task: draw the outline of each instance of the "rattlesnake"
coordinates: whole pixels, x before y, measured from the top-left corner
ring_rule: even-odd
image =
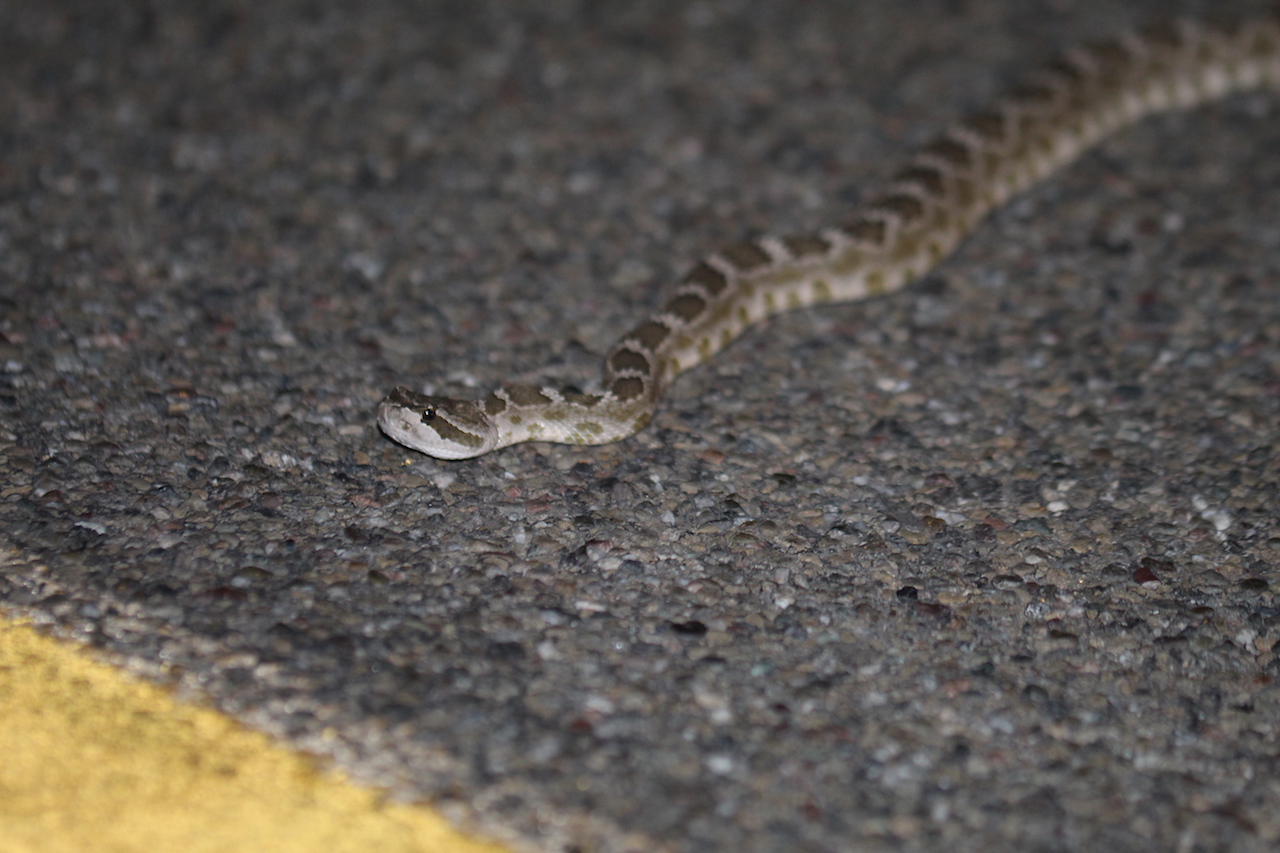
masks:
[[[705,361],[755,323],[780,312],[827,302],[855,300],[896,291],[940,262],[990,210],[1072,160],[1104,136],[1155,111],[1187,107],[1246,88],[1280,88],[1280,12],[1241,22],[1206,23],[1178,20],[1063,53],[987,110],[956,123],[916,154],[847,225],[804,236],[767,237],[727,247],[703,259],[681,281],[661,310],[620,339],[605,358],[603,391],[592,394],[523,385],[503,387],[480,401],[428,396],[397,386],[378,406],[378,425],[393,440],[441,459],[465,459],[525,440],[598,445],[629,437],[649,423],[662,392],[678,373]]]

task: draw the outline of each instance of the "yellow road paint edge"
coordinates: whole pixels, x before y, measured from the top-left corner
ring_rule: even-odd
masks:
[[[505,848],[461,835],[432,809],[389,802],[379,792],[356,785],[217,712],[177,702],[166,691],[98,661],[81,648],[43,636],[27,625],[0,617],[0,852],[14,853],[259,853],[504,853]]]

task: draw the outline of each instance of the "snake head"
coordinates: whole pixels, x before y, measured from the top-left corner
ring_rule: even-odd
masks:
[[[380,428],[395,441],[438,458],[452,460],[470,458],[492,450],[498,445],[498,430],[479,402],[420,394],[402,387],[395,387],[379,405],[377,418]]]

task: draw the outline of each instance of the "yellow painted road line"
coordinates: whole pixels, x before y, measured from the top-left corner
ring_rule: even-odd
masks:
[[[504,853],[506,848],[465,837],[429,808],[390,802],[377,791],[358,786],[215,711],[177,702],[164,690],[100,662],[72,644],[50,639],[27,626],[0,617],[0,853],[397,853]]]

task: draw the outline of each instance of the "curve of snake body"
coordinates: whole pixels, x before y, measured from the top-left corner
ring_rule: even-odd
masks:
[[[378,424],[393,440],[441,459],[466,459],[526,440],[599,445],[628,437],[647,425],[666,386],[681,372],[707,360],[753,324],[783,311],[830,302],[855,300],[894,292],[939,263],[990,210],[1074,159],[1106,135],[1156,111],[1190,107],[1246,88],[1280,88],[1280,13],[1265,18],[1209,24],[1181,19],[1067,52],[1032,75],[989,109],[956,123],[917,153],[848,224],[809,235],[763,238],[726,247],[702,260],[682,279],[660,311],[622,337],[605,358],[603,391],[587,394],[523,385],[505,386],[480,401],[428,396],[397,386],[378,406]]]

